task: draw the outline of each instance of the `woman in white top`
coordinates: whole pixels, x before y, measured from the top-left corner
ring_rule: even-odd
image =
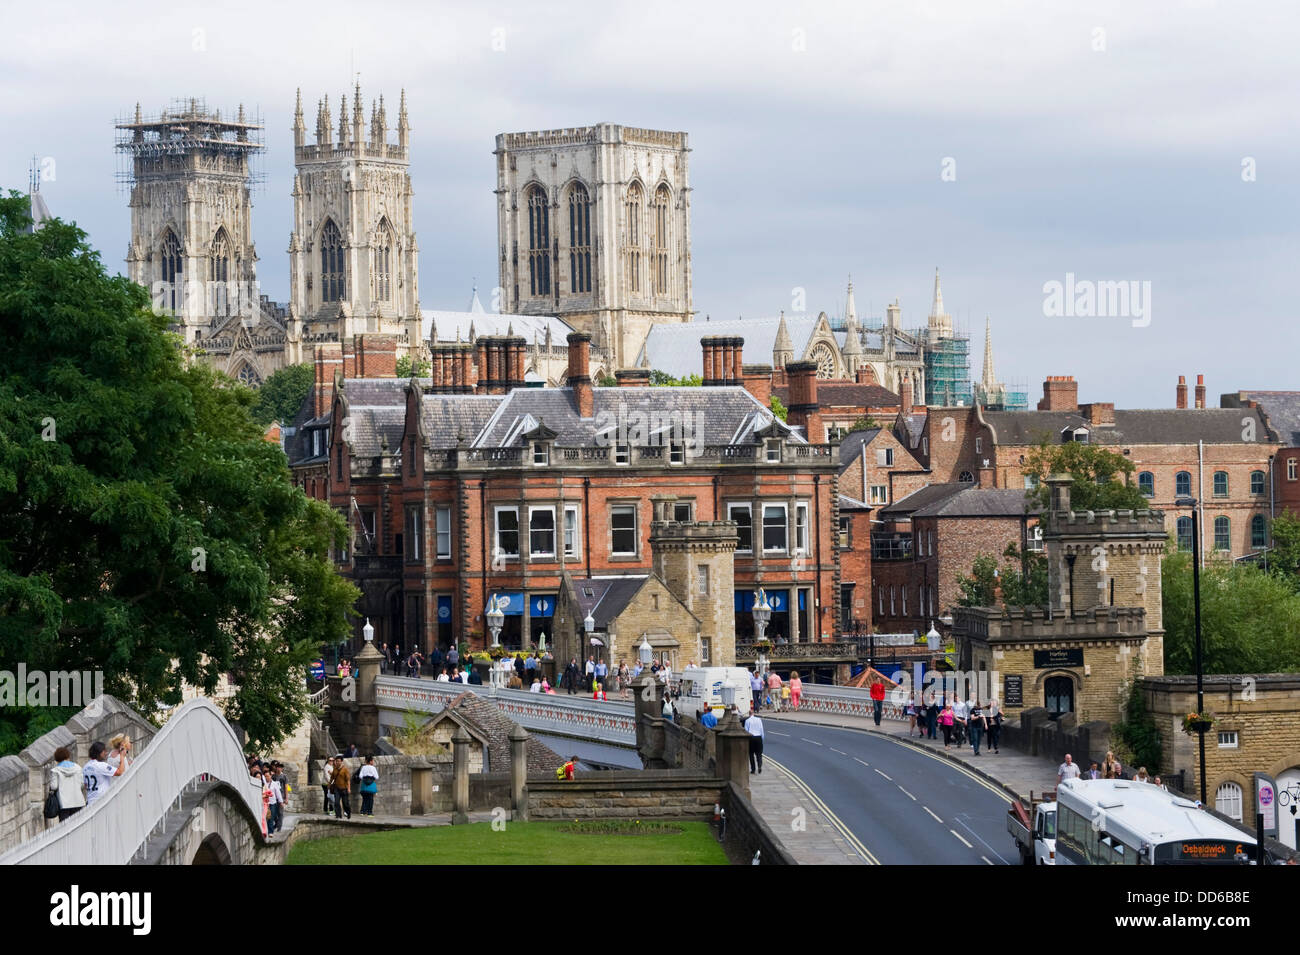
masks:
[[[110,739],[111,752],[105,761],[116,769],[121,768],[117,775],[124,773],[132,763],[131,750],[131,742],[128,735],[121,732]]]

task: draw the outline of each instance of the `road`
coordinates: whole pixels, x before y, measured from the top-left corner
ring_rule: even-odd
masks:
[[[884,736],[853,730],[784,722],[775,717],[765,719],[765,755],[792,772],[869,854],[869,860],[884,864],[1015,864],[1019,861],[1005,827],[1009,797],[1000,789],[951,762]]]

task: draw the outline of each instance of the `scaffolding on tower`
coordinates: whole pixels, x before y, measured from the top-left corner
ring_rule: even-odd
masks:
[[[231,119],[223,118],[221,110],[209,110],[203,98],[174,99],[168,108],[157,114],[143,115],[138,103],[133,116],[115,119],[117,166],[116,177],[120,189],[132,188],[142,179],[189,179],[196,173],[207,176],[238,179],[252,190],[265,182],[259,159],[265,147],[260,109],[250,119],[241,103]]]

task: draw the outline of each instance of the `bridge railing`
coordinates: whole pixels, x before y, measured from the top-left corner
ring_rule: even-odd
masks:
[[[527,730],[583,738],[620,745],[632,745],[635,741],[635,715],[633,702],[616,700],[600,701],[578,695],[533,693],[529,691],[380,675],[376,680],[376,702],[382,709],[438,713],[457,697],[467,691],[491,699],[515,722]]]
[[[800,711],[872,718],[873,706],[869,689],[865,688],[812,685],[805,682],[800,707]],[[906,719],[901,705],[890,700],[888,693],[882,709],[882,717],[897,721]],[[788,708],[788,699],[783,705]]]
[[[127,865],[165,815],[198,776],[207,775],[231,784],[256,817],[262,812],[261,785],[251,781],[241,743],[219,709],[210,700],[199,698],[186,703],[176,711],[125,773],[113,780],[107,792],[88,807],[0,857],[0,864]]]

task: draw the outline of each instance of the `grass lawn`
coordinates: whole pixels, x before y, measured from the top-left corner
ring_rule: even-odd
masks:
[[[569,865],[727,865],[726,855],[706,822],[673,822],[682,831],[670,834],[615,834],[592,831],[563,831],[575,827],[569,822],[509,822],[503,831],[494,831],[491,823],[409,829],[326,838],[297,844],[291,849],[286,864],[296,865]]]

